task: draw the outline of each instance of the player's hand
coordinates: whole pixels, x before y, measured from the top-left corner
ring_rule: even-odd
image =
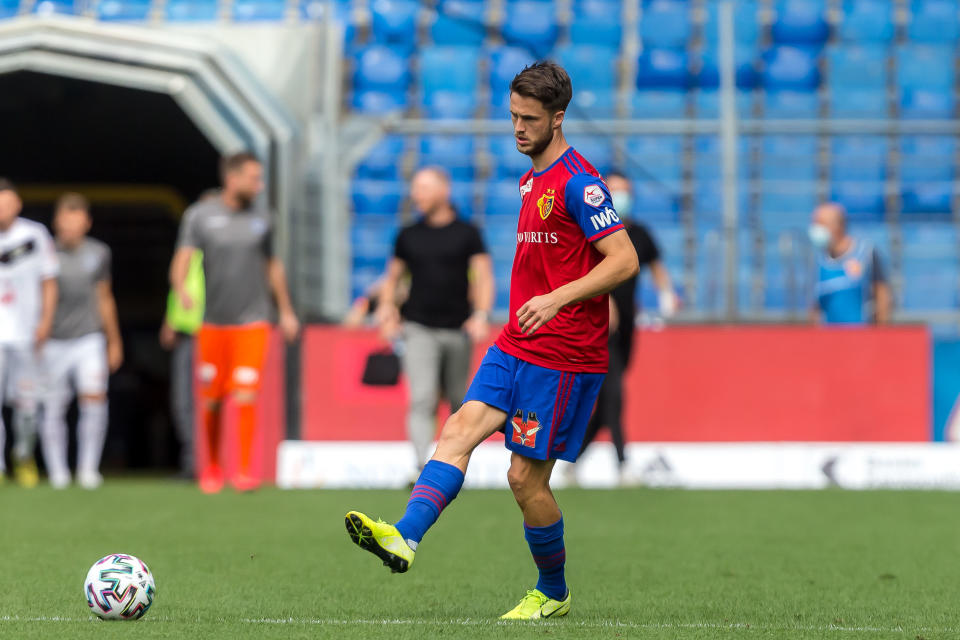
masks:
[[[193,309],[194,305],[194,302],[191,296],[185,291],[181,289],[177,294],[180,303],[184,310],[188,311]]]
[[[375,318],[380,331],[380,335],[382,339],[388,342],[392,341],[399,335],[401,326],[401,320],[399,310],[394,304],[383,304],[378,306],[375,314]]]
[[[280,313],[279,320],[279,326],[287,342],[293,342],[297,337],[300,331],[300,323],[296,315],[293,311],[286,311]]]
[[[490,329],[487,314],[483,311],[476,311],[463,323],[463,328],[474,343],[480,343],[486,341],[489,337],[489,333]]]
[[[162,348],[166,350],[171,350],[174,348],[176,341],[176,333],[170,325],[165,320],[161,326],[159,333],[159,342]]]
[[[118,340],[109,341],[107,345],[107,361],[110,373],[115,373],[122,365],[124,358],[123,347],[122,342]]]
[[[658,304],[661,315],[666,318],[672,317],[677,311],[679,307],[679,298],[673,290],[668,289],[661,291],[658,295]]]
[[[51,333],[52,327],[50,323],[40,322],[34,332],[34,345],[36,350],[38,351],[42,348],[49,338]]]
[[[533,297],[520,307],[516,313],[521,332],[527,335],[531,335],[557,315],[562,305],[552,292],[547,294]]]

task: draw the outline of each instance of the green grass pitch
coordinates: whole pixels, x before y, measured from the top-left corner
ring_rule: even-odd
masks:
[[[371,555],[354,548],[343,529],[343,513],[353,507],[390,519],[400,516],[407,493],[396,491],[264,491],[251,495],[202,496],[193,488],[154,481],[114,480],[99,491],[0,488],[0,638],[219,638],[241,640],[248,638],[483,638],[882,639],[960,639],[960,494],[932,492],[690,492],[663,490],[558,491],[566,521],[569,582],[573,593],[573,610],[567,618],[536,623],[500,623],[495,619],[535,583],[535,570],[523,538],[519,513],[507,491],[464,491],[424,540],[412,571],[393,576]],[[159,594],[149,614],[139,622],[102,622],[90,616],[80,587],[90,563],[110,552],[128,552],[142,557],[155,573]]]

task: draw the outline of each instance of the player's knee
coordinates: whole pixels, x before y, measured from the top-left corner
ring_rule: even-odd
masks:
[[[257,399],[257,393],[255,390],[245,389],[238,389],[233,392],[232,395],[234,402],[240,405],[251,405],[256,403]]]

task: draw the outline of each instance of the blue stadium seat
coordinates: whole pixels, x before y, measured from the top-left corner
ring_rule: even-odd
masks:
[[[614,153],[612,145],[608,138],[603,138],[595,136],[582,136],[572,135],[567,138],[568,143],[603,175],[610,171],[614,165]]]
[[[352,267],[351,280],[351,294],[354,299],[368,294],[371,288],[384,273],[386,265],[386,259],[354,258]]]
[[[842,204],[846,208],[849,219],[853,221],[882,221],[885,213],[885,183],[877,180],[843,180],[834,182],[831,186],[831,199]]]
[[[358,217],[352,224],[350,230],[352,254],[354,258],[386,260],[392,253],[395,240],[399,227],[396,216],[371,216]]]
[[[409,52],[413,50],[416,43],[417,25],[417,19],[420,9],[420,3],[413,0],[373,0],[370,5],[371,17],[371,30],[373,39],[377,44],[386,45],[395,49]]]
[[[955,96],[952,89],[913,87],[903,87],[900,93],[900,109],[901,117],[905,119],[949,119],[954,116],[956,108]]]
[[[519,210],[521,202],[518,187],[520,175],[514,180],[506,179],[484,183],[482,190],[484,197],[484,216],[488,221],[491,217],[515,215]]]
[[[497,178],[513,182],[515,192],[518,188],[519,179],[531,168],[531,159],[517,151],[515,139],[509,136],[494,136],[489,138],[489,146],[490,160],[493,167],[493,175]]]
[[[77,9],[74,0],[39,0],[34,4],[33,13],[40,15],[73,15],[77,13]]]
[[[475,212],[475,183],[471,181],[464,182],[455,179],[451,185],[451,201],[457,211],[459,218],[466,220],[471,220]]]
[[[168,0],[165,6],[165,12],[167,20],[189,22],[196,21],[200,22],[207,21],[213,21],[217,19],[219,15],[219,0]]]
[[[785,234],[796,234],[801,233],[805,235],[811,220],[813,206],[805,206],[812,204],[808,196],[804,196],[800,204],[787,203],[785,206],[774,199],[768,202],[763,202],[758,217],[759,227],[766,241],[775,238],[779,238]]]
[[[768,49],[764,54],[766,65],[763,74],[763,85],[769,90],[787,89],[798,91],[815,91],[820,82],[820,76],[815,56],[809,51],[801,48],[786,46],[778,46]]]
[[[643,179],[650,180],[665,184],[672,189],[679,189],[682,180],[684,155],[682,137],[674,135],[664,136],[642,136],[627,138],[625,148],[625,160],[623,164],[627,171],[635,175],[642,175]]]
[[[761,144],[762,155],[759,163],[761,180],[779,180],[806,182],[812,182],[818,179],[818,172],[817,168],[819,153],[818,142],[816,136],[798,135],[779,135],[764,137]]]
[[[719,137],[703,135],[694,138],[693,169],[693,175],[695,182],[695,188],[699,188],[698,182],[709,180],[721,180],[723,176],[722,153]],[[737,175],[741,180],[745,180],[751,175],[753,162],[751,157],[754,145],[751,139],[746,137],[739,137],[737,147]]]
[[[751,89],[757,87],[760,77],[756,67],[757,56],[756,49],[749,45],[737,46],[735,53],[735,83],[739,89]],[[694,77],[695,85],[702,88],[716,89],[720,86],[719,63],[719,55],[715,48],[707,48],[696,57],[696,65],[698,70]]]
[[[611,118],[616,115],[617,107],[617,95],[615,91],[597,91],[587,89],[583,90],[575,90],[570,104],[566,113],[566,118],[571,119],[581,118],[586,119]]]
[[[820,108],[820,99],[816,93],[787,90],[766,91],[763,114],[765,118],[774,119],[815,119],[819,116]]]
[[[934,89],[952,90],[955,83],[955,74],[953,64],[954,51],[950,47],[926,45],[911,45],[907,44],[898,48],[896,52],[896,81],[899,86],[914,88],[918,87]]]
[[[724,198],[722,181],[718,179],[705,179],[697,181],[695,186],[692,199],[693,214],[695,222],[716,225],[722,219]],[[739,220],[750,220],[753,214],[752,199],[749,180],[742,178],[737,181],[737,211]]]
[[[521,1],[507,3],[505,19],[501,28],[502,35],[507,44],[526,48],[539,57],[546,55],[554,46],[559,32],[556,15],[556,9],[553,2],[538,0],[519,0]]]
[[[0,0],[0,18],[12,17],[19,13],[20,4],[20,0]]]
[[[717,90],[700,90],[693,93],[694,110],[698,118],[715,118],[719,116],[719,96]],[[752,91],[738,91],[736,95],[736,109],[740,117],[747,118],[751,117],[753,113],[754,103],[754,96]]]
[[[958,277],[960,270],[958,263],[956,226],[951,223],[903,223],[900,227],[903,247],[901,256],[903,283],[903,308],[909,310],[949,310],[958,307]]]
[[[736,9],[734,13],[734,32],[735,40],[738,44],[755,45],[759,39],[759,26],[760,22],[757,17],[757,3],[753,0],[739,0],[736,4]],[[706,43],[715,47],[719,40],[717,24],[719,2],[706,2],[706,20],[703,26],[703,36]]]
[[[881,46],[863,46],[847,44],[829,46],[826,52],[826,59],[829,69],[828,77],[832,89],[843,87],[852,87],[877,90],[887,88],[887,66],[888,50]]]
[[[616,51],[603,47],[584,45],[568,45],[557,50],[553,56],[567,71],[576,90],[613,91],[616,86],[616,67],[618,59]]]
[[[849,88],[842,86],[833,86],[828,93],[830,116],[834,118],[887,118],[889,113],[889,102],[886,88],[878,89],[865,89]]]
[[[684,50],[650,48],[645,50],[638,59],[637,86],[642,89],[647,88],[665,88],[684,89],[688,87],[690,83],[688,56]]]
[[[947,218],[951,216],[953,193],[953,183],[948,181],[901,181],[902,215],[921,215],[925,217]]]
[[[676,119],[686,117],[689,94],[684,90],[643,90],[632,93],[630,97],[630,112],[634,118],[659,118]]]
[[[725,278],[723,233],[714,226],[704,226],[696,229],[695,235],[696,249],[695,253],[697,280],[697,289],[692,301],[695,309],[709,313],[719,313],[725,311],[726,299],[726,285]],[[754,276],[757,272],[755,238],[752,230],[739,230],[737,237],[738,258],[737,271],[737,286],[738,310],[749,311],[754,307],[752,297]]]
[[[407,103],[407,91],[410,81],[409,60],[397,50],[378,45],[373,45],[360,50],[356,55],[354,65],[354,90],[353,107],[362,112],[380,114],[405,107]]]
[[[607,47],[613,49],[619,49],[622,38],[622,7],[620,2],[615,0],[584,0],[575,5],[569,31],[570,41],[574,44],[578,44]]]
[[[251,21],[249,22],[262,21],[280,21],[286,18],[288,3],[284,0],[234,0],[232,8],[232,15],[234,20],[238,22]]]
[[[954,138],[945,136],[903,136],[900,140],[900,174],[901,180],[910,181],[939,181],[943,182],[952,180],[955,176],[954,163],[956,151],[956,143]]]
[[[907,28],[907,37],[911,42],[926,43],[955,43],[960,35],[960,15],[956,0],[913,0],[910,11],[911,15]]]
[[[357,178],[361,179],[384,180],[399,180],[401,176],[401,157],[404,151],[405,141],[402,136],[387,136],[371,149],[357,167]]]
[[[434,44],[441,45],[479,46],[483,44],[486,34],[486,28],[484,16],[487,6],[482,2],[476,2],[469,0],[447,0],[438,5],[436,18],[431,26],[431,36]]]
[[[894,27],[893,4],[890,0],[845,0],[843,4],[843,16],[839,27],[838,34],[841,40],[849,42],[868,43],[890,43],[894,36]]]
[[[826,8],[824,0],[779,0],[776,5],[776,16],[771,26],[771,36],[774,42],[782,44],[788,44],[806,47],[819,47],[829,38],[829,28],[826,18]]]
[[[632,171],[628,168],[627,173],[632,182],[633,188],[634,203],[632,208],[634,217],[643,222],[654,223],[664,222],[675,223],[679,222],[680,206],[679,192],[668,185],[650,180],[649,176],[641,172]]]
[[[811,273],[809,262],[809,250],[804,233],[797,229],[786,229],[765,236],[763,246],[764,308],[771,311],[806,312],[810,305]]]
[[[352,199],[355,213],[359,216],[368,215],[394,215],[399,212],[404,190],[404,183],[379,180],[354,180],[352,188]]]
[[[485,217],[482,231],[485,243],[493,260],[498,289],[509,282],[511,263],[515,252],[516,246],[517,214],[519,210],[519,197],[517,197],[514,205],[508,214],[489,215]]]
[[[761,192],[759,202],[760,216],[776,216],[780,215],[801,217],[810,215],[818,203],[814,186],[797,185],[789,189],[784,188],[774,189],[765,189]]]
[[[885,179],[887,175],[886,167],[889,150],[889,146],[887,138],[879,136],[870,136],[849,135],[833,137],[831,141],[831,161],[830,176],[833,181],[850,180],[868,180],[881,181]]]
[[[644,47],[665,48],[686,48],[691,33],[690,10],[688,3],[680,0],[652,0],[643,5],[639,23],[641,39]]]
[[[352,108],[358,112],[370,115],[384,115],[393,112],[405,110],[408,105],[405,93],[400,93],[384,91],[359,89],[354,91],[351,101]]]
[[[535,61],[534,57],[530,52],[518,47],[501,46],[492,49],[489,54],[490,84],[490,90],[491,106],[501,109],[505,116],[509,102],[509,86],[514,77],[527,65]]]
[[[98,19],[105,21],[142,21],[147,19],[149,15],[151,7],[151,0],[102,0],[97,3],[96,10]]]
[[[447,170],[454,181],[468,181],[474,178],[474,137],[467,135],[432,135],[422,137],[420,149],[420,166],[433,165],[442,167]]]
[[[481,51],[476,47],[458,46],[431,46],[421,49],[419,68],[420,99],[432,117],[470,117],[476,106],[477,82],[477,69]],[[451,69],[456,69],[456,73],[451,73]]]

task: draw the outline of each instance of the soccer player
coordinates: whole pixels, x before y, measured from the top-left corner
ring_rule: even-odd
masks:
[[[14,410],[14,443],[13,452],[16,481],[24,487],[33,487],[39,482],[34,455],[37,427],[36,423],[39,398],[39,353],[50,335],[57,298],[58,261],[52,238],[43,225],[19,217],[22,203],[12,183],[0,177],[0,406],[8,390],[12,391]],[[4,477],[5,467],[2,453],[4,449],[4,426],[0,418],[0,483]]]
[[[519,181],[520,208],[516,251],[512,273],[509,322],[486,355],[459,410],[445,422],[435,453],[423,470],[411,494],[404,516],[393,526],[352,510],[346,514],[346,528],[353,542],[376,555],[394,572],[406,572],[412,564],[419,542],[460,490],[472,450],[496,431],[506,431],[505,445],[512,451],[508,481],[523,515],[524,533],[540,575],[536,587],[526,593],[517,606],[502,616],[506,619],[531,619],[566,615],[572,600],[564,578],[565,553],[562,514],[548,484],[556,459],[575,460],[606,369],[609,310],[607,292],[638,273],[638,256],[612,205],[610,193],[594,168],[566,142],[562,130],[565,110],[572,97],[571,80],[563,68],[551,62],[539,62],[522,70],[511,82],[510,109],[517,149],[531,158],[533,167]]]
[[[259,479],[253,476],[251,465],[253,447],[256,436],[256,405],[266,353],[274,300],[279,312],[279,325],[287,341],[293,341],[300,330],[290,299],[283,264],[272,252],[272,215],[256,201],[263,188],[263,167],[254,155],[245,152],[227,156],[221,163],[222,190],[219,197],[203,200],[193,205],[185,212],[170,272],[171,285],[186,310],[195,304],[186,288],[187,276],[194,251],[202,251],[205,282],[205,302],[204,321],[198,333],[196,346],[197,372],[201,387],[202,419],[198,429],[206,444],[206,459],[200,460],[199,483],[202,492],[215,493],[223,489],[224,479],[220,465],[221,409],[223,400],[230,396],[236,405],[239,448],[238,472],[230,479],[236,490],[249,491],[259,487]]]
[[[117,371],[123,360],[123,346],[118,324],[116,304],[111,287],[111,251],[105,244],[87,236],[91,226],[89,202],[79,193],[66,193],[58,199],[53,222],[57,254],[60,264],[57,305],[51,336],[42,352],[47,384],[43,395],[44,417],[40,432],[47,469],[52,487],[65,488],[71,481],[67,458],[68,443],[65,416],[74,389],[78,397],[79,413],[77,427],[77,482],[83,488],[96,490],[102,483],[99,467],[106,434],[108,417],[107,390],[109,373]]]

